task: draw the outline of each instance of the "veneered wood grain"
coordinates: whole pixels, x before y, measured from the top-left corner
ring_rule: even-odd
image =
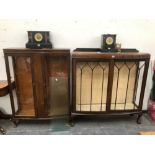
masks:
[[[21,115],[29,115],[33,116],[35,115],[34,110],[34,100],[33,93],[32,78],[31,65],[31,61],[30,57],[16,57],[15,64],[15,70],[16,82],[18,98],[19,103],[17,104],[20,104],[21,111]],[[32,110],[28,112],[25,108],[26,107],[27,107]]]

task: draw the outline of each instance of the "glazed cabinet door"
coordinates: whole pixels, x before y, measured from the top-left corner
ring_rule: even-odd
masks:
[[[111,99],[110,110],[113,111],[137,111],[142,109],[142,101],[144,96],[142,94],[144,93],[146,81],[148,66],[144,60],[134,60],[136,61],[130,60],[125,59],[123,60],[116,60],[114,61],[113,70],[113,74],[112,87],[111,92],[112,90]]]
[[[11,89],[10,96],[11,98],[12,110],[14,117],[34,117],[36,116],[35,105],[34,93],[33,84],[32,64],[32,58],[30,55],[26,54],[19,54],[17,55],[5,56],[6,65],[8,80],[9,82],[14,81],[15,81],[15,89]]]
[[[50,117],[57,116],[61,116],[68,115],[69,113],[69,102],[70,104],[69,97],[69,74],[69,69],[70,59],[69,55],[46,54],[45,58],[46,66],[45,64],[46,76],[46,80],[47,90],[46,92],[47,96],[48,112],[48,116]]]
[[[82,60],[73,59],[73,76],[72,74],[73,80],[73,106],[74,112],[88,112],[86,113],[93,112],[106,112],[108,107],[107,102],[107,91],[108,87],[109,67],[109,63],[108,61],[96,60],[95,59],[89,60]]]

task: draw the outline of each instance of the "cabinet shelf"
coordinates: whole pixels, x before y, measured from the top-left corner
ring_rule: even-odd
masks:
[[[77,104],[76,107],[76,111],[85,111],[89,112],[89,111],[91,112],[92,111],[105,112],[106,110],[106,103],[103,103],[101,107],[101,104],[92,104],[91,106],[88,104],[83,104],[81,105]],[[125,109],[124,108],[124,103],[117,103],[115,107],[115,104],[111,104],[111,110],[135,110],[139,109],[136,107],[138,106],[133,103],[127,103]]]
[[[25,116],[23,117],[27,116],[31,116],[30,117],[34,116],[35,118],[35,110],[33,106],[28,105],[24,105],[20,107],[20,109],[16,114],[16,116]]]

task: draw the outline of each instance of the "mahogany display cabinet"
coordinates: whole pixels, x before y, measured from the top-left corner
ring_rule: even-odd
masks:
[[[70,110],[69,112],[70,102],[70,50],[66,49],[4,49],[5,62],[7,75],[9,86],[11,103],[12,111],[12,119],[14,123],[15,123],[21,119],[49,119],[69,116]],[[15,88],[14,90],[10,82],[15,81]]]
[[[73,52],[72,57],[72,111],[71,116],[72,120],[75,116],[90,116],[113,115],[137,115],[137,123],[140,123],[141,121],[143,102],[144,95],[146,82],[148,69],[149,65],[150,55],[146,53],[141,53],[130,50],[123,51],[123,49],[121,53],[103,53],[99,51],[95,50],[82,50],[78,49]]]

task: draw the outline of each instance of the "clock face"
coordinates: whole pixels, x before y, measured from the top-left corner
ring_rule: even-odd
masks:
[[[42,41],[43,37],[41,33],[36,33],[34,36],[35,41],[40,42]]]
[[[113,43],[113,38],[111,37],[107,37],[106,40],[106,44],[108,45],[112,45]]]

